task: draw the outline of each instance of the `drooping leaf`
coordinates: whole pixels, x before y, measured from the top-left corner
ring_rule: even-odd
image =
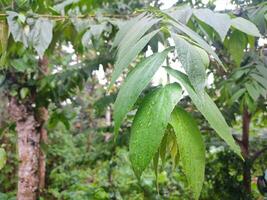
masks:
[[[267,79],[257,74],[254,73],[250,75],[252,76],[252,77],[265,88],[267,89]]]
[[[27,32],[26,30],[21,23],[19,23],[18,19],[19,15],[18,13],[11,11],[7,11],[6,13],[8,14],[7,19],[9,29],[13,37],[15,42],[22,42],[26,48],[27,46],[28,48],[28,39],[26,33]]]
[[[256,67],[260,74],[264,77],[265,77],[266,80],[267,78],[267,66],[263,64],[257,64]]]
[[[30,38],[31,42],[34,48],[37,52],[40,57],[41,57],[45,54],[44,53],[48,47],[52,40],[53,34],[53,25],[52,21],[49,20],[44,18],[38,18],[32,30],[31,29]]]
[[[205,165],[205,149],[203,140],[201,134],[193,117],[186,112],[182,108],[176,107],[171,114],[171,118],[170,123],[174,130],[177,140],[179,151],[181,161],[189,184],[193,191],[195,200],[199,198],[202,187],[204,181]]]
[[[222,41],[224,41],[225,38],[229,29],[231,26],[231,21],[230,16],[226,14],[216,13],[212,11],[209,9],[195,9],[193,12],[196,17],[200,20],[213,28],[219,35]]]
[[[148,34],[143,37],[132,47],[123,55],[119,56],[118,57],[115,64],[114,71],[112,75],[110,86],[114,84],[116,80],[125,68],[127,68],[129,65],[134,59],[154,36],[160,31],[158,30],[156,30]]]
[[[172,34],[172,37],[175,43],[175,45],[178,57],[189,78],[190,81],[194,88],[199,92],[203,92],[205,85],[206,75],[205,70],[205,66],[201,57],[198,50],[191,44],[184,39],[180,37],[177,35]]]
[[[206,92],[202,95],[197,94],[194,90],[189,81],[187,76],[181,72],[180,72],[169,67],[166,67],[167,72],[179,81],[184,86],[190,97],[193,102],[197,108],[206,119],[209,123],[210,125],[217,133],[233,150],[235,152],[241,157],[243,157],[241,155],[239,146],[235,143],[234,139],[231,134],[231,130],[229,126],[227,124],[223,116],[218,108]]]
[[[131,130],[130,145],[130,159],[134,170],[136,175],[140,177],[142,173],[146,168],[152,159],[155,154],[158,150],[163,137],[170,118],[171,113],[173,109],[180,99],[182,90],[179,84],[175,83],[157,89],[150,93],[143,101],[140,107],[137,112],[133,122]]]
[[[225,69],[224,65],[223,64],[217,55],[214,51],[209,44],[207,44],[205,40],[202,39],[199,35],[189,28],[181,23],[177,21],[172,21],[171,23],[174,27],[175,28],[181,31],[187,35],[196,42],[197,42],[200,47],[202,48],[208,53],[213,56],[216,61]]]
[[[129,73],[121,87],[115,102],[114,107],[114,119],[115,123],[114,127],[115,135],[117,135],[118,131],[123,119],[127,113],[132,107],[141,93],[143,89],[147,86],[154,74],[158,69],[161,65],[167,56],[168,52],[171,50],[170,48],[160,53],[157,53],[147,58],[142,61]]]
[[[251,35],[257,37],[261,37],[261,35],[257,27],[251,22],[243,18],[239,17],[232,19],[232,26],[237,29],[249,35]]]
[[[230,40],[226,40],[225,44],[227,49],[228,49],[231,56],[236,63],[239,67],[242,60],[244,55],[244,51],[247,46],[247,38],[245,34],[237,30],[234,30],[229,39]]]
[[[7,160],[6,156],[6,153],[4,149],[2,148],[0,148],[0,170],[4,167],[6,163],[6,158]]]
[[[260,93],[257,89],[257,88],[254,87],[252,83],[245,83],[245,86],[248,92],[248,93],[253,100],[256,101],[260,95]]]

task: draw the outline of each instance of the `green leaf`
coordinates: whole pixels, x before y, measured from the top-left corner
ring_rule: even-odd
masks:
[[[7,158],[6,157],[6,153],[4,149],[2,148],[0,148],[0,170],[5,166]]]
[[[198,52],[199,53],[203,63],[205,66],[206,67],[208,67],[210,63],[210,60],[208,55],[206,51],[201,48],[197,46],[193,46]]]
[[[255,73],[251,74],[252,77],[265,88],[267,89],[267,79],[257,74],[253,74]]]
[[[256,89],[258,88],[256,88],[250,83],[245,83],[245,86],[248,92],[248,93],[253,100],[256,101],[260,95],[260,92]]]
[[[147,44],[159,31],[160,30],[156,30],[146,35],[139,40],[133,47],[129,48],[129,50],[124,53],[126,54],[119,56],[118,57],[115,64],[114,71],[112,75],[110,86],[114,84],[116,80],[125,68],[127,68],[129,65],[141,51]]]
[[[203,140],[201,134],[193,117],[187,113],[187,112],[180,108],[176,107],[171,114],[171,118],[170,123],[174,130],[177,140],[179,151],[181,161],[189,184],[193,191],[195,199],[198,199],[200,195],[204,180],[205,168],[205,148]]]
[[[243,89],[240,89],[231,96],[230,101],[231,104],[236,101],[245,93],[246,89],[245,88],[241,88]]]
[[[142,61],[129,73],[121,87],[115,102],[114,107],[114,117],[115,125],[114,127],[115,135],[117,135],[121,124],[123,119],[127,113],[132,107],[143,90],[148,84],[152,78],[155,73],[164,61],[171,48],[170,48],[160,53],[157,53],[147,58]]]
[[[232,19],[232,26],[237,29],[249,35],[251,35],[257,37],[261,37],[261,35],[257,27],[251,22],[243,18],[239,17]]]
[[[49,20],[44,18],[38,18],[33,27],[33,28],[30,33],[30,40],[34,48],[37,52],[40,57],[42,57],[43,56],[45,51],[48,47],[52,40],[53,34],[53,26],[52,21]]]
[[[181,97],[182,91],[180,85],[175,83],[157,89],[152,92],[147,96],[146,96],[137,112],[133,122],[131,130],[130,145],[130,159],[133,166],[134,171],[137,177],[140,177],[142,173],[146,168],[158,150],[163,137],[170,118],[171,113],[173,109],[178,102]]]
[[[222,41],[224,41],[225,38],[229,29],[231,26],[231,21],[230,16],[226,14],[216,13],[212,11],[209,9],[195,9],[193,12],[196,17],[201,21],[212,27],[219,35]]]
[[[90,47],[90,42],[93,36],[94,37],[97,39],[99,39],[99,38],[103,32],[104,32],[106,27],[106,23],[102,23],[104,24],[99,24],[89,25],[90,29],[89,29],[84,33],[81,42],[82,40],[82,45],[87,48]]]
[[[206,119],[209,123],[210,125],[217,133],[233,150],[235,152],[241,157],[240,148],[235,142],[231,134],[231,130],[229,126],[227,124],[223,116],[218,108],[206,92],[202,95],[197,94],[194,90],[189,81],[187,76],[181,72],[180,72],[169,67],[166,67],[167,72],[179,81],[185,88],[193,102],[198,109]]]
[[[155,19],[153,16],[149,15],[141,15],[141,18],[133,24],[125,34],[123,38],[118,45],[118,51],[117,56],[118,58],[124,56],[125,52],[129,51],[129,47],[133,47],[146,32],[154,25],[160,21],[160,19]]]
[[[267,78],[267,66],[263,64],[257,64],[256,67],[260,74],[264,77],[265,77],[266,80]]]
[[[165,13],[170,16],[174,19],[181,22],[181,23],[186,24],[187,24],[187,23],[191,17],[192,15],[192,8],[190,6],[186,5],[181,5],[183,6],[176,7],[172,7],[169,9],[162,11]]]
[[[18,22],[18,20],[19,14],[15,12],[11,11],[7,11],[6,13],[8,14],[7,19],[8,24],[9,28],[10,31],[13,37],[15,42],[22,42],[26,48],[27,46],[28,48],[28,40],[25,29],[24,28],[21,23]]]
[[[28,95],[30,92],[30,90],[28,88],[24,87],[20,89],[20,97],[23,99],[25,99]]]
[[[184,39],[180,37],[177,35],[172,34],[172,37],[175,43],[175,45],[178,57],[183,67],[188,75],[190,81],[194,88],[199,92],[203,92],[204,90],[206,77],[205,68],[201,55],[197,49],[191,44]]]
[[[237,66],[240,66],[240,64],[242,60],[244,55],[244,51],[247,46],[247,38],[245,34],[237,30],[234,30],[232,34],[230,36],[229,40],[226,40],[225,45],[229,51],[230,54],[234,61],[236,62]]]
[[[126,21],[121,25],[119,26],[119,30],[116,35],[114,39],[113,45],[112,48],[117,47],[125,36],[126,34],[134,24],[136,24],[141,18],[145,16],[145,13],[143,13],[139,15],[138,16],[133,18],[130,20]]]
[[[198,43],[198,45],[208,53],[213,56],[216,61],[226,70],[223,64],[217,55],[214,51],[209,44],[207,44],[205,40],[202,39],[199,35],[189,28],[181,23],[177,21],[172,21],[171,24],[177,29],[181,31],[187,35],[196,42]]]

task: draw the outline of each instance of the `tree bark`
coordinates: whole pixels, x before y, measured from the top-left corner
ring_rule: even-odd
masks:
[[[242,134],[243,156],[245,160],[243,166],[243,185],[245,190],[249,195],[251,192],[251,168],[249,152],[249,135],[250,119],[250,115],[247,108],[244,108],[242,119]]]
[[[18,172],[18,183],[17,200],[36,200],[38,195],[39,183],[39,177],[38,172],[39,168],[40,144],[40,135],[37,128],[39,125],[35,118],[34,111],[30,104],[19,104],[16,98],[12,97],[9,103],[9,113],[13,119],[16,123],[16,129],[18,136],[18,157],[19,161]]]

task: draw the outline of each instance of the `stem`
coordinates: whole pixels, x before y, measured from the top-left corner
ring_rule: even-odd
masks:
[[[251,166],[249,156],[249,133],[250,119],[250,115],[247,108],[245,106],[243,113],[242,130],[242,134],[243,156],[245,160],[243,166],[243,185],[245,190],[249,195],[251,192],[251,170],[250,172]]]

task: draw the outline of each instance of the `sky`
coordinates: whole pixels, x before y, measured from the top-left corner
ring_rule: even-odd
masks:
[[[215,3],[216,7],[215,10],[218,11],[224,10],[227,9],[233,9],[236,7],[230,3],[231,0],[217,0]],[[171,7],[173,4],[177,2],[177,0],[161,0],[161,1],[163,4],[162,9],[166,9]],[[210,2],[208,1],[210,0],[204,0],[201,2],[206,3]]]

